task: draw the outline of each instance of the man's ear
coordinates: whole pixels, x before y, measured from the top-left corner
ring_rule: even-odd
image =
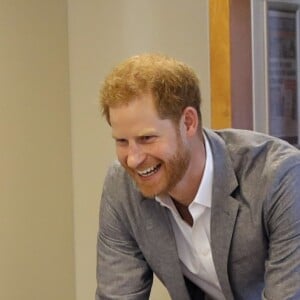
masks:
[[[182,119],[184,126],[185,129],[188,136],[192,136],[196,134],[198,130],[199,120],[198,115],[196,109],[190,106],[189,106],[185,108],[182,115]]]

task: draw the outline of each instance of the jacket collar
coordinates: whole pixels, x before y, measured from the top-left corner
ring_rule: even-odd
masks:
[[[231,159],[224,141],[220,136],[213,131],[209,130],[205,130],[210,143],[214,160],[214,176],[212,196],[211,225],[211,238],[212,254],[219,281],[226,299],[234,299],[230,285],[228,274],[228,260],[231,242],[239,206],[238,201],[232,197],[233,192],[237,189],[238,185]]]

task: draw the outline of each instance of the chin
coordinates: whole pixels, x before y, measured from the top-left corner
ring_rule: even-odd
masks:
[[[157,189],[153,188],[146,188],[139,185],[138,186],[138,187],[140,191],[143,195],[143,196],[153,198],[157,196],[157,195],[161,193],[161,191]]]
[[[143,195],[145,197],[151,198],[155,198],[157,195],[158,194],[154,191],[145,190],[147,191],[143,190],[145,189],[140,189],[140,191]]]

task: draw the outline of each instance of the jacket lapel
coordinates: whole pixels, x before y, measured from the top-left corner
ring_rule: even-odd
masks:
[[[220,284],[226,299],[234,299],[231,288],[228,275],[228,260],[232,236],[239,207],[238,201],[231,196],[238,185],[231,161],[223,140],[216,134],[211,131],[206,131],[211,146],[214,160],[214,177],[212,197],[211,220],[211,238],[212,254],[216,270]]]
[[[144,234],[146,238],[145,243],[145,252],[147,255],[148,262],[151,266],[152,269],[157,276],[164,284],[168,290],[172,299],[184,300],[188,300],[189,296],[184,277],[182,273],[175,239],[171,223],[168,215],[167,208],[163,207],[153,199],[144,198],[142,201],[143,217],[145,224],[145,230]]]

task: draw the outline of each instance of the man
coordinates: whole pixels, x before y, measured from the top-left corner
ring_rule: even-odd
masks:
[[[95,299],[148,299],[154,272],[167,288],[172,299],[180,300],[191,299],[243,299],[247,300],[266,299],[273,300],[300,299],[300,151],[281,140],[265,135],[248,131],[230,129],[215,131],[202,128],[201,121],[199,84],[195,73],[186,65],[164,55],[145,54],[130,58],[115,68],[105,81],[101,91],[101,107],[106,118],[111,127],[116,146],[118,161],[110,169],[105,180],[101,202],[98,242],[97,290]]]

